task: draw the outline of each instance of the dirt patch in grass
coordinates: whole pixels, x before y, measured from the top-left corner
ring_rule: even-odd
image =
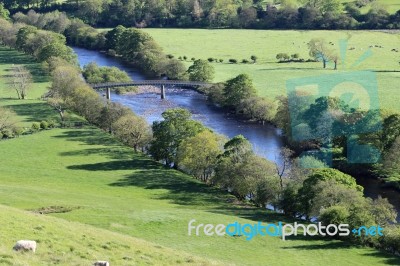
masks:
[[[64,213],[72,211],[78,209],[82,208],[80,207],[62,206],[50,206],[46,207],[43,207],[36,209],[29,210],[31,211],[38,214],[43,214],[60,213]]]

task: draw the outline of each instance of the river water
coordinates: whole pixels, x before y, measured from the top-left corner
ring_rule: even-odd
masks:
[[[112,93],[111,97],[112,101],[120,103],[131,108],[135,113],[144,117],[150,124],[154,121],[162,119],[161,114],[169,108],[180,107],[190,110],[192,114],[192,118],[199,121],[217,133],[232,137],[241,134],[247,138],[252,144],[255,152],[261,156],[279,164],[281,160],[278,152],[283,145],[283,140],[280,130],[269,124],[264,125],[239,120],[224,113],[218,108],[207,102],[205,96],[193,90],[176,88],[177,87],[166,87],[166,100],[161,100],[160,95],[155,93],[148,93],[132,95],[119,95]],[[147,78],[136,70],[118,59],[98,52],[80,48],[72,47],[77,55],[81,67],[91,62],[95,62],[100,66],[114,66],[127,72],[130,77],[134,80],[144,80]],[[377,180],[369,179],[362,179],[358,178],[358,183],[364,187],[364,194],[369,197],[375,198],[379,195],[388,198],[400,213],[400,194],[393,189],[387,188],[381,188]],[[396,220],[400,221],[400,214]]]

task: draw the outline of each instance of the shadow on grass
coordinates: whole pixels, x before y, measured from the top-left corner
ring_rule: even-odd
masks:
[[[116,182],[108,184],[113,187],[124,187],[133,186],[153,190],[160,190],[152,195],[156,199],[167,200],[172,203],[184,206],[203,207],[207,211],[214,213],[236,216],[254,221],[262,221],[270,223],[287,222],[294,222],[294,220],[286,217],[281,214],[243,204],[235,204],[235,198],[231,195],[216,188],[211,187],[177,171],[169,169],[158,163],[141,155],[134,154],[133,152],[120,146],[113,138],[98,130],[89,130],[78,130],[68,131],[58,137],[66,138],[71,141],[81,141],[88,144],[100,144],[108,146],[104,148],[93,148],[81,151],[66,152],[61,154],[63,156],[76,156],[98,154],[117,159],[113,161],[91,164],[83,164],[70,166],[67,168],[72,170],[103,171],[132,170],[132,173],[128,175]],[[285,249],[314,250],[327,250],[344,249],[353,247],[351,243],[344,242],[325,238],[317,236],[311,238],[314,240],[321,240],[320,244],[313,243],[296,245],[296,241],[306,241],[311,240],[309,236],[300,235],[288,237],[286,241],[290,241],[294,244],[289,247],[281,247]],[[400,265],[400,260],[389,254],[378,251],[372,251],[365,256],[372,256],[381,258],[389,265]]]
[[[24,121],[29,122],[39,122],[43,120],[45,120],[49,118],[58,119],[58,114],[45,102],[38,102],[32,103],[26,102],[29,100],[21,100],[21,104],[11,104],[7,106],[12,109],[19,116],[20,116],[24,117]],[[4,99],[0,99],[1,102]]]
[[[21,53],[15,50],[10,49],[0,45],[0,64],[7,64],[24,65],[29,70],[32,75],[33,82],[49,82],[49,77],[43,69],[42,65],[34,60],[35,59],[27,55]],[[6,71],[10,71],[7,68]]]
[[[311,250],[327,250],[344,249],[355,248],[360,247],[351,243],[337,240],[332,240],[316,236],[311,239],[320,240],[324,241],[319,244],[293,245],[288,247],[282,247],[282,249],[288,249]],[[384,260],[384,264],[389,265],[400,265],[400,258],[396,257],[392,254],[385,252],[377,250],[373,250],[367,254],[364,254],[364,256],[376,257]],[[293,236],[289,237],[286,241],[306,240],[310,240],[310,237],[301,235],[302,236]],[[360,248],[364,248],[361,245]]]
[[[87,129],[73,130],[64,131],[61,135],[55,136],[55,138],[65,138],[69,141],[77,141],[85,143],[87,145],[97,145],[116,146],[121,147],[121,144],[119,143],[113,138],[100,130],[92,128],[91,129]],[[80,150],[79,152],[78,150],[76,155],[79,155]],[[67,155],[69,154],[64,154]]]

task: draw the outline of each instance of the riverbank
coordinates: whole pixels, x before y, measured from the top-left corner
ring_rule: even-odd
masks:
[[[275,237],[257,237],[250,241],[234,237],[191,237],[187,235],[187,223],[192,219],[206,223],[229,223],[235,221],[242,223],[289,221],[281,215],[256,208],[231,204],[235,200],[233,196],[207,186],[180,172],[166,168],[127,147],[123,146],[109,135],[96,128],[90,127],[46,130],[36,134],[0,142],[0,149],[7,152],[0,153],[0,173],[1,185],[0,204],[10,206],[1,210],[13,221],[11,232],[4,225],[1,230],[5,245],[1,246],[6,260],[12,260],[16,256],[9,246],[17,235],[19,239],[29,236],[40,241],[37,253],[18,256],[19,261],[40,265],[63,261],[81,263],[105,256],[112,262],[124,265],[134,265],[138,263],[169,264],[220,264],[257,265],[268,263],[273,264],[298,265],[299,259],[308,265],[339,265],[352,262],[362,265],[380,265],[400,263],[397,258],[370,248],[358,248],[337,240],[294,238],[287,242]],[[16,101],[8,106],[16,111],[20,120],[28,125],[43,115],[42,106],[52,115],[58,116],[45,102]],[[20,211],[9,211],[12,207],[21,210],[33,210],[54,205],[73,208],[67,212],[33,216]],[[14,63],[14,59],[32,59],[19,53],[14,58],[4,53],[0,75]],[[35,86],[35,95],[41,95],[47,87]],[[66,227],[75,232],[73,236],[67,233]],[[0,90],[2,96],[7,95],[5,90]],[[53,217],[63,220],[58,222]]]

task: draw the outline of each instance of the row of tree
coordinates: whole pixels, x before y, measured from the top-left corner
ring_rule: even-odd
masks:
[[[394,252],[399,250],[400,239],[399,228],[391,224],[396,221],[397,214],[392,205],[385,199],[380,198],[372,200],[363,196],[363,188],[357,184],[354,178],[335,169],[327,168],[326,164],[311,156],[292,159],[293,152],[286,148],[281,151],[282,162],[273,163],[255,154],[249,141],[240,135],[228,140],[223,136],[216,134],[198,122],[190,118],[192,114],[184,109],[179,108],[168,110],[162,114],[164,120],[153,122],[153,139],[150,144],[149,153],[156,159],[168,166],[176,168],[189,174],[206,183],[228,191],[243,201],[247,200],[259,207],[272,206],[282,211],[287,215],[297,219],[301,218],[307,220],[316,219],[324,225],[345,223],[349,224],[351,228],[357,228],[361,226],[372,226],[378,224],[385,227],[385,236],[379,239],[368,236],[357,237],[353,235],[349,236],[349,240],[364,244],[368,244]]]
[[[161,47],[157,44],[149,34],[137,29],[119,26],[109,31],[100,32],[85,23],[79,19],[70,19],[63,13],[57,11],[41,14],[31,10],[27,14],[17,13],[12,16],[16,25],[27,24],[43,30],[49,30],[55,32],[53,33],[38,30],[38,34],[46,35],[47,39],[51,38],[49,35],[56,37],[62,43],[68,42],[69,44],[90,49],[103,50],[107,51],[111,54],[120,56],[124,60],[133,64],[142,70],[145,74],[155,77],[163,75],[167,76],[172,79],[186,78],[186,69],[181,61],[176,59],[167,57],[163,52]],[[61,46],[56,49],[62,52]],[[57,35],[57,33],[63,34],[66,36]],[[31,32],[33,28],[29,28],[29,33]],[[42,35],[41,40],[45,40]]]
[[[375,3],[367,13],[363,14],[361,10],[366,3],[351,2],[342,4],[340,0],[326,0],[322,1],[310,0],[295,1],[287,0],[276,1],[276,5],[257,0],[236,1],[232,0],[214,1],[185,0],[168,2],[148,0],[144,1],[132,0],[72,0],[62,4],[54,4],[54,8],[72,13],[86,22],[94,26],[109,27],[114,27],[118,25],[142,27],[215,27],[248,28],[286,28],[313,29],[368,29],[385,28],[394,29],[400,27],[400,12],[391,15],[383,7]],[[51,0],[29,0],[21,1],[10,0],[4,1],[6,7],[15,10],[28,10],[33,7],[39,10],[48,11]]]
[[[60,57],[73,64],[77,64],[76,55],[71,48],[66,45],[66,39],[63,35],[53,32],[38,29],[34,26],[26,25],[22,23],[12,23],[7,20],[0,18],[0,41],[1,43],[10,47],[15,48],[34,57],[39,61],[45,61],[51,57]]]

